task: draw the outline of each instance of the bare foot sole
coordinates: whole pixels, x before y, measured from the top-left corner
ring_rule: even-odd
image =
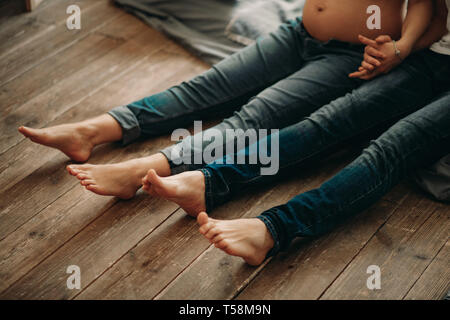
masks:
[[[129,199],[135,196],[136,192],[141,186],[141,181],[147,170],[147,167],[144,168],[144,164],[139,160],[131,160],[124,162],[115,164],[95,165],[88,164],[78,165],[70,165],[66,167],[69,173],[77,177],[85,188],[99,195],[114,196],[124,199]]]
[[[197,217],[197,221],[200,226],[199,231],[212,243],[218,248],[231,255],[243,258],[245,262],[251,265],[256,266],[260,265],[265,259],[267,254],[274,245],[273,239],[264,223],[260,220],[255,218],[250,219],[218,220],[210,218],[205,212],[200,212]]]
[[[32,141],[49,147],[55,148],[61,151],[74,161],[83,162],[88,159],[94,146],[94,145],[91,141],[94,133],[91,127],[73,124],[66,124],[62,125],[40,129],[35,129],[22,126],[17,130]]]
[[[158,196],[174,202],[178,204],[182,208],[190,215],[196,217],[198,213],[206,210],[205,203],[205,187],[204,176],[201,171],[190,171],[167,177],[159,177],[154,169],[150,169],[144,179],[142,179],[143,189],[151,195]]]

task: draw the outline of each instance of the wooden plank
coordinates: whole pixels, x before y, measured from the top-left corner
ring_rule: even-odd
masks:
[[[3,84],[26,72],[46,59],[69,47],[78,41],[101,27],[117,16],[123,14],[123,11],[114,6],[108,1],[100,1],[83,12],[83,27],[79,30],[68,30],[65,24],[60,24],[45,33],[45,43],[40,37],[34,38],[23,46],[18,50],[13,51],[1,57],[0,62],[0,84]]]
[[[0,138],[0,152],[4,152],[26,138],[17,133],[17,127],[21,124],[34,127],[42,127],[54,119],[60,114],[69,109],[86,96],[93,93],[106,85],[125,71],[145,54],[143,50],[138,44],[131,43],[129,44],[120,46],[115,50],[110,51],[107,55],[86,66],[79,71],[71,75],[34,98],[28,101],[23,105],[9,113],[0,125],[0,130],[4,133]],[[138,37],[145,38],[150,42],[151,33],[146,33]],[[75,87],[71,87],[74,83],[78,83]]]
[[[100,298],[111,299],[152,299],[156,297],[160,299],[224,299],[228,297],[239,287],[255,272],[255,268],[245,265],[240,258],[227,256],[216,248],[202,254],[210,245],[199,232],[195,220],[186,221],[173,217],[133,249],[132,257],[126,255],[100,278],[92,284],[76,298],[83,299],[96,299]],[[327,177],[333,175],[333,170],[323,170],[318,169],[307,172],[298,172],[296,178],[281,184],[277,184],[277,189],[270,185],[259,188],[240,197],[215,210],[212,214],[215,218],[224,219],[232,219],[244,216],[255,216],[260,213],[262,207],[267,208],[282,203],[302,190],[316,186]],[[176,285],[170,284],[176,277]],[[169,285],[169,289],[159,293]],[[194,264],[186,268],[194,260]]]
[[[450,283],[450,271],[449,267],[450,257],[450,241],[447,241],[425,271],[407,294],[405,299],[412,300],[440,300],[445,298],[450,289],[449,285]]]
[[[78,232],[82,225],[91,222],[92,214],[101,215],[101,210],[92,212],[92,207],[106,208],[110,203],[110,197],[101,197],[88,192],[83,196],[79,193],[82,189],[77,180],[65,173],[61,162],[55,161],[55,166],[59,166],[60,178],[55,179],[55,175],[51,173],[50,178],[65,193],[48,207],[55,197],[48,199],[49,189],[48,181],[38,182],[33,174],[30,181],[24,181],[24,188],[37,184],[37,191],[20,211],[16,213],[16,219],[21,219],[20,215],[31,215],[38,212],[39,214],[1,241],[0,250],[1,263],[0,268],[1,281],[0,288],[4,289],[13,283],[41,261],[61,244],[69,239]],[[172,55],[162,51],[161,53],[151,56],[125,75],[111,84],[105,91],[84,102],[79,106],[91,111],[99,99],[109,95],[114,99],[121,95],[126,99],[129,95],[142,93],[151,90],[159,90],[199,72],[197,67],[192,67],[192,59],[182,55]],[[107,148],[93,162],[115,162],[149,154],[158,150],[169,143],[167,137],[145,142],[146,143],[136,143],[113,153]],[[39,203],[37,210],[31,206],[40,198],[47,199],[43,204]],[[36,237],[31,240],[28,234],[44,234],[42,238]],[[71,115],[83,116],[73,108]],[[42,211],[38,210],[46,205],[48,206]],[[143,211],[143,215],[149,211]],[[157,209],[162,211],[168,213],[162,209]]]
[[[371,240],[367,245],[323,295],[321,299],[402,299],[431,262],[432,259],[448,239],[449,224],[448,220],[450,213],[447,206],[416,195],[416,199],[410,199],[404,203]],[[369,265],[376,265],[380,267],[381,273],[381,290],[369,290],[365,284],[369,276],[366,271]]]
[[[54,84],[60,82],[74,73],[89,65],[113,49],[126,42],[126,40],[146,31],[146,26],[133,16],[124,14],[113,20],[103,28],[97,32],[91,34],[79,42],[75,45],[68,48],[59,54],[52,57],[1,87],[0,92],[0,103],[3,107],[1,113],[4,118],[13,110],[17,110],[23,104],[45,91],[50,89]],[[122,29],[117,29],[119,24]]]
[[[37,7],[43,0],[26,0],[26,4],[27,8],[28,11],[32,11],[36,9]]]
[[[11,53],[20,49],[31,42],[40,39],[44,39],[47,33],[53,30],[59,26],[63,26],[68,16],[65,9],[71,4],[75,4],[73,0],[47,0],[35,11],[31,13],[25,13],[22,1],[9,1],[10,3],[15,2],[14,6],[11,5],[6,8],[9,12],[5,14],[3,7],[0,12],[0,39],[2,40],[0,44],[0,59]],[[84,0],[78,0],[76,3],[83,11],[99,3],[98,1]]]
[[[34,127],[43,127],[58,116],[78,103],[87,96],[91,95],[118,77],[144,57],[162,47],[151,47],[151,44],[157,44],[161,39],[161,35],[155,31],[150,29],[146,29],[142,32],[125,44],[118,47],[94,62],[85,66],[80,70],[70,75],[15,110],[12,110],[0,124],[0,130],[3,134],[0,138],[0,152],[4,152],[25,139],[25,137],[17,132],[18,125],[24,125]]]
[[[82,275],[81,283],[83,287],[102,273],[177,209],[177,205],[144,195],[143,195],[132,200],[119,202],[99,217],[53,254],[34,268],[0,295],[0,299],[67,299],[76,294],[78,290],[69,290],[66,285],[67,275],[66,270],[69,265],[76,265],[80,267]]]

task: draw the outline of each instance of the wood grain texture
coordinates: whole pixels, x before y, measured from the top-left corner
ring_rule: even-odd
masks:
[[[450,289],[450,243],[448,240],[445,245],[441,248],[439,252],[407,294],[404,299],[413,300],[440,300],[445,298]]]
[[[24,13],[24,1],[2,0],[0,7],[0,151],[0,299],[69,299],[340,299],[344,298],[383,299],[440,299],[448,289],[448,228],[449,206],[430,201],[408,183],[402,183],[390,192],[378,203],[329,234],[314,240],[297,239],[287,253],[278,255],[257,268],[248,266],[239,258],[229,256],[212,246],[199,233],[195,219],[189,217],[175,204],[139,193],[136,198],[126,201],[96,195],[85,190],[64,169],[69,159],[58,151],[40,146],[25,139],[16,130],[19,125],[42,127],[83,120],[187,80],[207,69],[207,65],[170,40],[106,0],[75,0],[82,10],[82,31],[68,31],[65,25],[67,7],[74,0],[46,0],[32,13]],[[225,219],[256,216],[263,210],[282,203],[297,194],[317,187],[357,155],[358,149],[352,148],[341,152],[311,167],[293,169],[290,176],[252,189],[210,213],[213,217]],[[125,147],[115,143],[96,147],[89,162],[94,164],[118,162],[154,153],[171,143],[167,135],[133,143]],[[382,291],[367,293],[364,288],[367,275],[364,269],[368,263],[379,263],[382,268]],[[68,290],[66,268],[72,264],[80,265],[82,274],[82,290]]]
[[[412,194],[402,207],[398,208],[395,213],[377,233],[354,260],[349,264],[345,270],[323,295],[322,299],[402,299],[431,262],[436,254],[448,239],[449,224],[448,220],[450,213],[447,206],[420,197],[416,194]],[[376,265],[380,267],[381,273],[381,290],[369,290],[365,284],[369,275],[365,272],[370,265]]]

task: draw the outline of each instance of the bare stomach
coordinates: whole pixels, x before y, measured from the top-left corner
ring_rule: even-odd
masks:
[[[379,35],[390,35],[393,39],[397,39],[401,36],[403,0],[307,0],[303,12],[303,23],[307,31],[315,38],[321,41],[327,41],[331,39],[354,43],[359,43],[358,36],[360,34],[371,38],[375,38]],[[372,14],[367,14],[367,8],[372,5],[376,5],[380,7],[381,29],[368,30],[367,21]]]

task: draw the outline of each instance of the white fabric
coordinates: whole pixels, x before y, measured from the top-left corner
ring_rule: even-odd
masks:
[[[449,12],[448,11],[447,24],[447,28],[449,32],[438,42],[435,43],[429,48],[433,51],[441,54],[450,55],[450,0],[446,0],[446,4]]]

